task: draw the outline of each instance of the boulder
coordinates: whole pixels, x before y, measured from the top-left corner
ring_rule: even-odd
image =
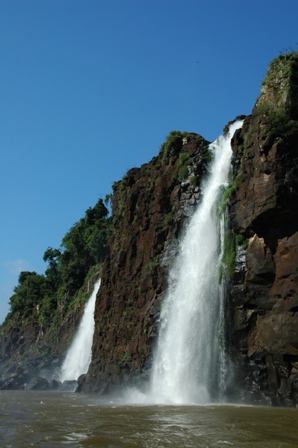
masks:
[[[32,378],[24,388],[26,389],[24,390],[49,390],[49,383],[45,378],[39,377],[34,377],[36,378]]]

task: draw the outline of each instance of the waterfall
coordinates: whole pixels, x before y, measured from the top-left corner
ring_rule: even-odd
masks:
[[[180,243],[179,252],[169,273],[168,290],[161,309],[158,341],[153,363],[151,381],[151,394],[154,401],[164,403],[206,403],[219,398],[220,394],[219,389],[225,381],[225,362],[223,330],[224,294],[224,285],[219,284],[219,269],[223,247],[221,234],[224,226],[220,224],[216,210],[223,185],[227,187],[232,154],[230,142],[235,130],[243,124],[238,121],[231,125],[227,135],[220,137],[208,147],[214,155],[210,173],[202,187],[202,201],[190,221]]]
[[[82,318],[77,332],[69,348],[62,366],[61,368],[60,381],[71,380],[77,380],[80,375],[87,373],[91,358],[92,344],[95,324],[94,321],[94,312],[96,300],[96,296],[100,286],[100,278],[95,284],[92,294],[86,304]]]

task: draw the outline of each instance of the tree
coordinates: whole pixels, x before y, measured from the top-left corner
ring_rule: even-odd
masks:
[[[48,247],[44,254],[43,259],[46,263],[48,260],[48,267],[45,272],[48,288],[52,289],[53,291],[57,291],[60,284],[61,279],[59,265],[59,261],[61,256],[61,252],[59,249],[55,249]]]
[[[108,210],[100,198],[93,208],[89,207],[86,211],[84,217],[74,224],[65,235],[60,249],[48,247],[44,253],[43,260],[48,263],[44,276],[34,272],[22,271],[19,276],[18,284],[14,290],[14,294],[10,299],[11,315],[19,313],[23,317],[33,316],[38,306],[39,321],[44,328],[52,323],[57,313],[58,303],[63,303],[65,312],[76,294],[83,285],[90,268],[103,262],[108,252],[108,246],[107,242],[112,229],[112,222],[108,215]]]
[[[19,281],[18,285],[14,289],[15,294],[10,298],[10,305],[12,313],[19,312],[25,317],[32,313],[35,306],[41,303],[45,292],[46,282],[45,277],[34,272],[22,271],[19,276]]]

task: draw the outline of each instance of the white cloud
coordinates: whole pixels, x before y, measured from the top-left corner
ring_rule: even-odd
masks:
[[[21,271],[27,270],[31,270],[31,267],[29,262],[25,260],[21,259],[17,259],[13,261],[8,261],[4,263],[4,267],[6,268],[8,275],[14,275],[12,276],[19,275]]]

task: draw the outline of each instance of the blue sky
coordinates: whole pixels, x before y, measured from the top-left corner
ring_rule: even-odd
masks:
[[[199,133],[209,140],[214,140],[221,132],[226,123],[239,114],[249,114],[260,91],[260,87],[270,61],[288,48],[298,49],[298,0],[59,0],[0,0],[0,193],[0,323],[9,310],[8,301],[22,269],[44,273],[46,266],[42,259],[46,247],[59,247],[63,236],[70,227],[83,216],[86,209],[111,192],[113,182],[122,178],[127,170],[147,162],[156,155],[167,134],[174,129]]]

